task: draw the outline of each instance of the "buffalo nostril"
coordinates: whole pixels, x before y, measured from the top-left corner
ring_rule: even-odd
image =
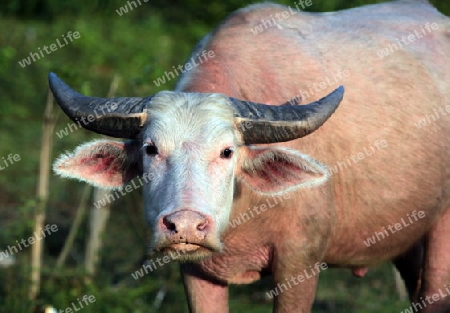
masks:
[[[159,223],[162,231],[166,232],[166,236],[172,240],[184,242],[200,239],[204,238],[209,230],[211,222],[203,215],[200,213],[188,210],[180,210],[167,215],[162,218]]]
[[[205,230],[205,229],[207,225],[207,221],[203,221],[205,222],[200,222],[202,223],[198,224],[196,228],[197,228],[197,230],[201,231]]]
[[[163,223],[169,231],[172,231],[177,233],[179,231],[177,231],[175,223],[171,222],[167,217],[164,217],[163,222]]]

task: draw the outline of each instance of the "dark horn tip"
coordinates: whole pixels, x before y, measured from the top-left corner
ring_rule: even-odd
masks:
[[[321,109],[323,115],[323,119],[321,123],[318,123],[321,125],[332,115],[342,102],[344,95],[345,89],[343,85],[338,86],[336,89],[326,96],[315,102],[315,104],[320,106],[324,109],[322,111]]]
[[[51,71],[48,75],[48,80],[50,88],[54,89],[53,88],[54,86],[60,82],[62,82],[56,74],[52,72]]]
[[[345,91],[345,87],[342,85],[340,85],[336,90],[343,95]]]
[[[65,83],[54,73],[50,72],[48,76],[49,86],[58,103],[61,101],[59,101],[64,95],[67,96],[72,94],[77,95],[79,94],[73,90]]]
[[[343,98],[344,92],[345,94],[345,89],[343,85],[340,85],[334,92],[341,98]]]
[[[340,98],[344,98],[343,97],[345,90],[344,86],[342,85],[341,85],[338,87],[327,96],[323,97],[325,98],[331,96],[335,96]]]
[[[343,85],[337,87],[334,91],[315,102],[315,104],[326,104],[324,105],[330,108],[334,108],[330,114],[334,112],[334,111],[340,104],[344,96],[345,89]]]
[[[48,75],[48,81],[50,88],[52,88],[52,84],[53,85],[55,80],[58,78],[56,74],[52,72],[51,71]]]

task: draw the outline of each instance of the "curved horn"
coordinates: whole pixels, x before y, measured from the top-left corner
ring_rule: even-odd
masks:
[[[140,130],[147,120],[147,113],[145,109],[152,97],[143,98],[137,97],[107,98],[87,97],[73,90],[53,73],[49,73],[49,85],[56,101],[65,113],[75,122],[87,129],[98,133],[118,138],[126,138],[133,139],[139,134]]]
[[[237,127],[241,133],[245,144],[257,144],[281,142],[288,141],[303,137],[317,130],[333,113],[341,102],[344,92],[344,87],[340,86],[330,94],[314,102],[307,105],[295,105],[300,101],[296,98],[279,106],[275,106],[243,101],[231,98],[232,105],[236,111],[235,116],[235,120]]]

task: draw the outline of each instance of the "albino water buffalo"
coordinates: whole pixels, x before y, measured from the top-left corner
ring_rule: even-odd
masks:
[[[319,272],[329,266],[346,267],[361,277],[369,266],[392,259],[405,280],[413,303],[420,312],[450,312],[450,297],[444,297],[450,274],[450,115],[450,20],[424,1],[399,1],[328,13],[308,13],[270,3],[249,6],[230,15],[221,25],[198,44],[187,64],[177,68],[182,74],[175,90],[160,92],[152,96],[108,99],[86,97],[74,91],[53,74],[48,77],[55,99],[70,118],[90,130],[129,141],[100,140],[81,145],[72,153],[61,156],[54,165],[55,173],[107,188],[120,188],[137,176],[143,177],[144,208],[152,233],[151,252],[166,254],[177,252],[183,261],[182,272],[191,312],[228,312],[228,284],[252,283],[268,273],[274,276],[274,312],[311,312]]]

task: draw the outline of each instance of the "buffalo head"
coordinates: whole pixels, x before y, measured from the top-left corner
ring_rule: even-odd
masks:
[[[60,175],[79,179],[100,187],[109,188],[120,188],[136,177],[143,183],[144,205],[148,221],[153,233],[151,251],[167,252],[171,251],[184,252],[181,259],[194,260],[202,258],[222,249],[220,237],[227,225],[232,206],[236,180],[241,180],[257,192],[270,195],[291,189],[319,184],[327,180],[327,170],[320,163],[294,150],[272,146],[264,147],[251,145],[289,141],[308,135],[320,127],[334,112],[342,99],[344,90],[341,86],[324,98],[307,105],[286,105],[274,106],[233,99],[222,94],[187,93],[181,92],[160,92],[153,96],[142,98],[137,97],[106,99],[83,96],[70,88],[54,74],[50,74],[49,79],[51,89],[58,104],[73,121],[92,131],[114,137],[130,139],[125,142],[105,140],[90,142],[79,147],[72,153],[63,155],[55,162],[54,169]]]

